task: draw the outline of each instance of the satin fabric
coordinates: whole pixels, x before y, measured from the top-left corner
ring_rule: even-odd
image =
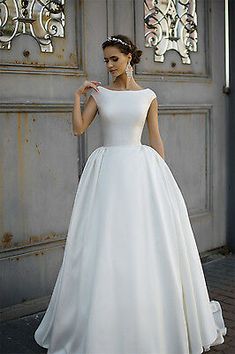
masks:
[[[93,90],[92,95],[96,101],[102,126],[104,144],[96,149],[89,155],[78,185],[69,226],[63,259],[47,310],[34,335],[36,342],[41,346],[48,349],[48,354],[199,354],[213,346],[223,343],[227,329],[224,323],[221,306],[218,301],[209,299],[205,278],[183,195],[168,165],[156,150],[149,146],[141,143],[141,135],[149,107],[156,94],[150,89],[135,91],[112,91],[99,85],[100,93]]]

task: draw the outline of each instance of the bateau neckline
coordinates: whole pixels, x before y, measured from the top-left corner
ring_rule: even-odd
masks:
[[[136,92],[148,90],[150,88],[146,88],[138,90],[114,90],[106,88],[102,86],[98,86],[99,89],[100,87],[106,90],[113,92]]]

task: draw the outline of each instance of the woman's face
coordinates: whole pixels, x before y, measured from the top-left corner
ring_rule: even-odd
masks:
[[[108,46],[103,50],[104,56],[104,61],[106,64],[107,70],[110,72],[113,77],[116,77],[122,74],[125,70],[126,66],[128,62],[131,58],[131,54],[130,53],[127,55],[121,52],[117,47],[113,46]]]

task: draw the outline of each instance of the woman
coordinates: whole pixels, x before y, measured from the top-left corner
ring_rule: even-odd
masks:
[[[133,66],[139,62],[142,51],[137,48],[128,37],[121,35],[109,37],[102,45],[105,60],[108,71],[113,75],[113,83],[111,87],[102,87],[98,81],[87,81],[76,91],[73,116],[73,130],[75,135],[80,135],[86,131],[98,112],[100,116],[103,138],[103,145],[94,150],[88,158],[79,182],[68,231],[63,261],[55,285],[48,308],[34,336],[38,344],[48,349],[48,354],[199,354],[223,342],[227,330],[224,324],[221,307],[218,301],[210,301],[198,251],[191,226],[185,202],[180,189],[164,159],[164,149],[158,126],[158,104],[155,92],[151,88],[141,88],[132,77]],[[141,143],[141,136],[146,119],[148,124],[150,146]],[[92,90],[91,94],[82,114],[80,108],[80,96]]]

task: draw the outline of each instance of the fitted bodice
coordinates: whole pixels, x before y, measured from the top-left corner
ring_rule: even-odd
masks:
[[[91,94],[96,101],[101,121],[101,127],[103,142],[103,146],[120,145],[141,145],[141,137],[150,104],[156,95],[152,90],[148,88],[135,91],[131,90],[120,91],[108,89],[98,85],[100,91],[98,92],[93,88]]]

